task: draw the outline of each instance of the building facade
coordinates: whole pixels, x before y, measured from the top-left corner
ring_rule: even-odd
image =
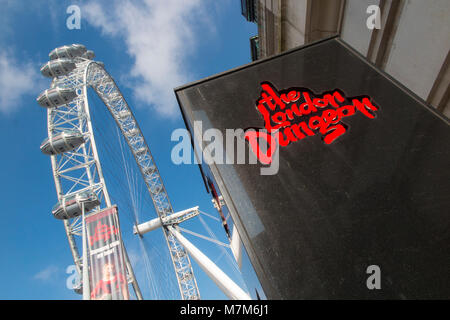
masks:
[[[175,91],[207,189],[222,207],[225,216],[229,215],[243,245],[242,272],[252,298],[287,299],[448,299],[450,293],[448,216],[450,169],[447,164],[450,154],[449,60],[450,24],[446,15],[450,8],[448,0],[421,1],[417,0],[241,0],[242,15],[249,21],[258,24],[258,34],[249,39],[253,63],[179,87]],[[207,137],[212,132],[220,132],[212,148]],[[247,162],[236,159],[237,150],[245,150]],[[201,161],[205,153],[214,154],[214,161]],[[276,170],[268,175],[266,170],[276,162]],[[370,275],[377,267],[379,281]],[[231,142],[219,139],[228,136],[231,128]],[[278,160],[260,158],[261,154]]]
[[[419,0],[242,0],[242,6],[255,7],[256,14],[252,15],[252,19],[246,19],[258,23],[258,55],[252,54],[256,59],[262,59],[338,33],[342,39],[354,48],[369,61],[401,83],[446,116],[450,117],[449,87],[450,79],[450,20],[447,15],[450,10],[450,2],[446,0],[423,1]]]
[[[215,199],[223,198],[222,212],[233,223],[243,244],[245,254],[241,264],[246,285],[253,299],[263,294],[269,299],[448,299],[450,295],[450,243],[448,210],[450,187],[450,121],[394,79],[371,64],[351,46],[336,35],[177,88],[175,92],[186,126],[190,132],[195,153],[207,188]],[[253,267],[258,279],[251,275]]]

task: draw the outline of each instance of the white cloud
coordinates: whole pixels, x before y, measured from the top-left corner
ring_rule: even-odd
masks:
[[[55,278],[59,271],[59,269],[57,266],[53,265],[49,265],[44,269],[40,271],[32,277],[35,278],[33,279],[44,281],[48,281]]]
[[[186,58],[193,52],[199,37],[204,37],[214,30],[205,13],[205,6],[209,1],[191,0],[187,1],[175,0],[156,1],[152,0],[144,0],[140,1],[109,1],[101,5],[97,2],[91,2],[82,6],[82,16],[92,25],[101,29],[103,34],[125,41],[127,53],[135,60],[129,75],[133,81],[133,88],[135,96],[142,102],[153,107],[160,114],[164,116],[171,116],[177,112],[177,108],[173,88],[192,80],[186,67]]]
[[[21,99],[23,95],[34,93],[36,92],[36,82],[40,81],[38,73],[35,66],[30,63],[19,63],[18,61],[10,51],[0,52],[0,112],[5,113],[10,113],[17,110],[21,103]]]

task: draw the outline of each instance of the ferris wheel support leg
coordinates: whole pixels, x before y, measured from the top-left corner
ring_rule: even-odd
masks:
[[[167,226],[167,228],[171,233],[183,246],[205,272],[216,284],[230,299],[237,300],[251,300],[251,297],[232,280],[213,262],[197,248],[190,242],[178,231],[172,226]]]

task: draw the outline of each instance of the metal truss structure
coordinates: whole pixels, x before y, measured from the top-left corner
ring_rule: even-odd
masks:
[[[73,150],[51,156],[52,169],[59,202],[67,197],[83,191],[92,191],[96,193],[101,204],[91,212],[95,212],[112,205],[108,192],[98,154],[90,115],[87,91],[89,87],[93,89],[108,109],[130,148],[145,182],[159,218],[163,219],[167,216],[173,214],[173,209],[159,172],[146,141],[132,112],[119,89],[113,79],[104,68],[103,64],[84,57],[79,56],[72,59],[76,66],[68,75],[53,77],[51,88],[67,88],[75,90],[77,96],[69,102],[54,108],[48,108],[48,135],[49,139],[68,130],[76,130],[81,133],[85,142]],[[200,295],[189,257],[185,249],[178,240],[167,228],[163,228],[164,235],[170,252],[182,299],[187,300],[199,299]],[[78,273],[82,274],[82,260],[79,253],[76,239],[82,235],[82,216],[64,220],[64,225],[73,257]],[[143,299],[127,255],[125,255],[127,267],[128,280],[132,285],[138,299]],[[171,226],[178,230],[177,224]]]

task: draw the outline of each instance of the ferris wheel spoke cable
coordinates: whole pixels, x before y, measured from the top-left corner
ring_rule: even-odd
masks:
[[[169,299],[175,299],[178,289],[173,282],[168,280],[173,278],[167,265],[161,262],[167,260],[171,258],[167,255],[167,251],[163,251],[157,246],[152,246],[152,251],[148,248],[146,243],[143,238],[139,238],[144,254],[143,259],[149,266],[146,271],[149,270],[149,275],[151,279],[152,288],[156,291],[155,297],[159,299],[163,296],[167,297]],[[150,262],[149,253],[151,251],[156,255]],[[164,259],[162,253],[166,253],[166,257]],[[159,275],[159,278],[155,277],[155,275]],[[165,293],[162,295],[159,292]]]
[[[138,192],[137,187],[138,189],[137,183],[138,182],[133,179],[135,175],[132,175],[131,168],[125,160],[124,150],[122,144],[122,142],[119,135],[119,130],[118,128],[116,129],[120,147],[122,159],[125,165],[124,169],[126,174],[129,192],[132,203],[135,223],[137,225],[139,221],[138,218],[138,206],[137,202]]]
[[[231,268],[235,274],[240,279],[244,286],[246,291],[249,292],[248,288],[246,285],[245,281],[242,281],[242,274],[236,261],[231,255],[228,250],[226,250],[222,245],[220,248],[227,259],[226,258],[227,263],[231,266]],[[200,214],[198,217],[203,226],[207,231],[211,237],[218,241],[219,241],[216,236],[215,234],[210,228],[204,220]]]
[[[110,164],[103,167],[103,170],[107,172],[110,179],[114,179],[107,182],[115,188],[120,190],[120,195],[124,195],[130,192],[125,186],[127,185],[121,181],[121,177],[116,170],[111,170],[110,167],[121,168],[127,163],[122,163],[120,158],[114,150],[112,144],[107,142],[110,140],[107,136],[108,129],[112,128],[111,121],[101,121],[108,116],[105,111],[102,115],[102,119],[98,119],[97,112],[101,112],[105,108],[100,108],[95,98],[92,94],[91,90],[88,90],[89,101],[93,105],[91,117],[93,122],[102,122],[104,126],[96,126],[96,131],[98,143],[102,145],[102,151],[104,151],[103,162]],[[124,196],[119,198],[116,194],[110,195],[117,200],[116,202],[122,203],[122,207],[126,213],[128,218],[133,224],[137,222],[128,213],[132,211],[132,205],[128,198]],[[124,204],[126,208],[123,208]]]
[[[158,299],[158,291],[156,287],[155,282],[152,276],[152,271],[150,261],[146,252],[146,249],[143,242],[141,238],[139,238],[139,242],[143,253],[143,260],[145,267],[146,268],[144,268],[148,283],[150,287],[152,295],[153,295],[154,299]]]
[[[117,134],[116,138],[120,146],[121,151],[121,155],[119,156],[117,151],[113,149],[112,144],[107,142],[107,141],[111,139],[107,139],[102,129],[99,132],[103,139],[106,147],[107,153],[106,157],[110,162],[114,164],[113,167],[122,168],[126,175],[127,179],[127,183],[128,189],[121,187],[126,184],[121,183],[117,186],[120,186],[123,192],[122,194],[125,194],[124,190],[127,190],[131,200],[130,204],[133,203],[130,207],[136,207],[135,203],[139,203],[139,196],[141,190],[137,191],[139,187],[138,188],[137,178],[139,173],[131,169],[133,162],[135,163],[134,159],[125,159],[125,153],[123,147],[123,143],[121,138],[119,134],[120,132],[116,125],[114,126],[114,130]],[[120,180],[121,176],[118,174],[119,170],[109,170],[109,173],[118,181]],[[139,211],[139,208],[137,208],[133,211]],[[142,182],[140,185],[142,186]]]
[[[122,191],[123,198],[127,200],[127,215],[134,224],[138,218],[137,214],[141,211],[138,206],[140,202],[142,192],[142,183],[139,185],[138,173],[130,168],[135,164],[135,160],[130,158],[130,153],[127,153],[129,157],[126,159],[122,138],[117,127],[115,127],[116,135],[121,151],[121,156],[118,156],[118,152],[113,149],[111,144],[105,142],[110,140],[106,135],[106,129],[100,126],[98,134],[106,145],[105,150],[105,157],[113,163],[112,167],[124,169],[120,171],[125,174],[127,183],[120,181],[123,177],[118,174],[118,170],[110,171],[109,166],[105,166],[119,187]],[[150,292],[153,299],[161,299],[164,295],[159,294],[160,291],[165,292],[165,296],[173,299],[176,295],[174,294],[178,289],[172,286],[168,286],[164,284],[158,287],[157,281],[155,281],[155,275],[164,275],[162,279],[170,279],[169,270],[161,265],[161,263],[156,263],[152,264],[149,258],[147,249],[143,239],[139,237],[139,240],[142,253],[142,259],[144,266],[144,271],[150,287]],[[166,252],[158,247],[154,248],[159,257],[161,257],[161,252]],[[146,201],[148,205],[153,205],[148,201],[148,197],[143,197]],[[156,262],[162,261],[162,259],[155,259]],[[129,188],[123,188],[124,184]],[[134,218],[130,213],[134,212]],[[170,260],[170,257],[165,258]],[[173,291],[167,291],[171,289]]]
[[[218,256],[214,262],[217,264],[218,264],[218,263],[222,258],[222,257],[226,254],[222,251],[220,255]]]
[[[210,236],[210,237],[205,236],[187,229],[180,227],[178,227],[180,230],[197,237],[214,243],[219,246],[221,250],[221,254],[216,260],[216,262],[220,260],[223,256],[226,256],[228,265],[230,265],[235,275],[242,279],[242,275],[236,262],[229,252],[226,248],[231,249],[230,245],[225,243],[221,242],[216,235],[211,229],[200,215],[198,217],[200,221],[204,228]],[[203,211],[199,210],[200,213],[216,221],[220,221],[221,220]],[[245,288],[248,293],[248,289],[244,281],[243,281]]]
[[[179,230],[183,231],[190,234],[202,239],[209,241],[223,247],[228,248],[230,247],[230,245],[222,242],[203,235],[192,231],[181,227],[179,227]]]
[[[128,152],[128,159],[125,159],[125,151],[123,147],[123,136],[120,135],[120,131],[117,126],[114,126],[115,131],[117,134],[117,139],[119,143],[121,151],[121,156],[119,156],[117,151],[113,150],[111,144],[106,143],[107,139],[102,129],[99,132],[105,142],[106,147],[108,154],[107,158],[110,160],[115,160],[117,167],[124,168],[124,171],[127,177],[127,182],[132,202],[139,204],[141,199],[145,201],[148,205],[152,206],[153,205],[150,201],[149,197],[141,197],[143,185],[143,183],[137,184],[138,178],[140,174],[137,170],[132,170],[131,167],[136,165],[135,159],[132,156],[130,152]],[[117,171],[110,171],[111,175],[117,177]],[[134,206],[138,208],[134,211],[138,214],[140,211],[138,206]],[[138,215],[136,215],[135,221],[139,222]],[[134,188],[134,191],[129,189]],[[121,190],[124,191],[125,189]]]
[[[116,126],[115,130],[117,134],[116,138],[120,146],[121,156],[118,156],[118,152],[113,150],[112,144],[106,142],[110,140],[107,136],[107,130],[100,127],[98,135],[104,143],[105,157],[109,160],[107,161],[114,164],[110,167],[117,168],[123,168],[123,170],[109,170],[110,166],[105,166],[109,174],[114,180],[115,187],[121,190],[120,192],[121,198],[114,194],[115,201],[121,203],[125,202],[126,206],[125,210],[120,210],[127,213],[127,217],[132,224],[136,224],[138,222],[136,212],[137,211],[136,198],[137,179],[132,181],[130,171],[131,171],[129,163],[130,159],[125,159],[125,154],[118,128]],[[146,277],[149,288],[149,294],[152,299],[159,299],[162,297],[157,293],[159,292],[155,280],[154,282],[155,274],[151,265],[150,260],[142,239],[140,237],[139,239],[142,261],[144,265],[143,269]],[[135,261],[134,268],[139,267],[138,261]],[[127,183],[124,183],[123,178],[123,173],[125,174]],[[92,101],[96,101],[93,98]]]
[[[113,149],[112,144],[107,143],[106,130],[101,126],[97,126],[97,135],[100,139],[97,140],[101,141],[102,148],[105,154],[103,161],[112,164],[112,167],[118,168],[122,168],[127,163],[122,163],[118,155]],[[120,189],[120,194],[124,195],[130,192],[124,186],[127,184],[122,183],[120,175],[114,169],[114,171],[110,169],[110,166],[106,165],[103,169],[108,172],[109,176],[115,180],[111,180],[111,181],[115,188]],[[132,209],[132,205],[130,201],[125,197],[121,197],[120,202],[125,204],[127,210],[123,210],[128,214]],[[95,99],[91,98],[91,102],[94,106],[93,110],[103,110],[97,106]],[[97,117],[96,112],[92,112],[92,121],[100,121]],[[132,216],[128,215],[128,219],[129,217],[133,223],[137,223],[135,222]],[[117,195],[112,196],[118,200],[119,200]],[[103,124],[107,123],[110,126],[109,122],[104,121]]]
[[[215,217],[214,216],[207,213],[203,211],[199,210],[200,213],[210,218],[219,222],[221,221],[219,218]]]

